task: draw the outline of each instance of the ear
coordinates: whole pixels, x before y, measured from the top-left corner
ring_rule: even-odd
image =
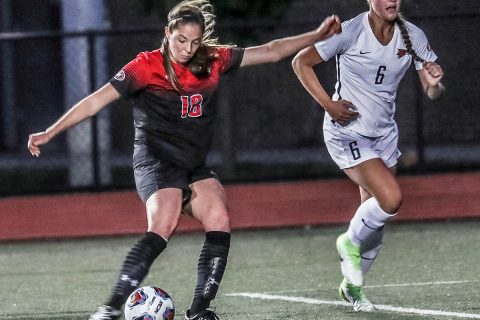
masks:
[[[165,36],[168,40],[170,36],[169,28],[167,27],[165,27]]]

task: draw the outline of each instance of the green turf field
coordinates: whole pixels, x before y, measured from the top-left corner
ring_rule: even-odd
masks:
[[[330,319],[480,319],[480,221],[408,224],[392,224],[387,227],[384,248],[367,278],[366,294],[380,309],[370,314],[355,313],[337,298],[337,286],[342,281],[334,243],[337,236],[345,227],[242,231],[234,232],[229,264],[220,290],[214,305],[220,318],[224,320],[271,319]],[[0,319],[85,319],[109,294],[124,256],[137,237],[58,241],[0,243]],[[196,261],[203,239],[203,234],[175,235],[164,254],[156,261],[144,283],[157,285],[168,291],[174,298],[177,310],[176,319],[182,319],[183,312],[189,305],[195,281]]]

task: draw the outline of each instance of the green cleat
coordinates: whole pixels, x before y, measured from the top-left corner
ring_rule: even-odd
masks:
[[[348,302],[352,303],[355,312],[361,311],[366,312],[371,312],[375,310],[375,307],[365,296],[362,288],[354,285],[349,282],[346,278],[344,278],[339,288],[339,294],[342,299]]]
[[[343,233],[337,238],[336,243],[337,250],[340,256],[341,260],[341,271],[344,276],[348,281],[356,286],[363,286],[363,274],[361,268],[361,257],[360,246],[352,243],[347,234],[348,233]]]

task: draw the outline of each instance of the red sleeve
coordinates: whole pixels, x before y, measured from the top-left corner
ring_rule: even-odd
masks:
[[[243,48],[233,47],[223,47],[218,49],[218,59],[219,57],[221,67],[220,68],[221,73],[226,73],[232,70],[239,68],[243,58],[244,50]]]
[[[143,52],[138,54],[136,58],[123,67],[110,81],[110,82],[121,95],[127,97],[133,95],[139,91],[144,89],[149,83],[152,74],[150,65],[151,59],[149,52]]]

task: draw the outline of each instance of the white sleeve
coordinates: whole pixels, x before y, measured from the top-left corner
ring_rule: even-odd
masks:
[[[342,24],[342,30],[343,30],[340,34],[336,34],[325,40],[320,41],[314,44],[316,49],[323,61],[327,61],[335,56],[340,53],[345,52],[349,48],[351,44],[352,34],[348,28],[348,21],[343,23]]]
[[[436,61],[438,57],[437,56],[432,49],[424,32],[417,28],[413,30],[411,37],[412,37],[413,48],[419,57],[426,61]],[[417,71],[423,69],[423,64],[420,62],[415,62],[415,67]]]

